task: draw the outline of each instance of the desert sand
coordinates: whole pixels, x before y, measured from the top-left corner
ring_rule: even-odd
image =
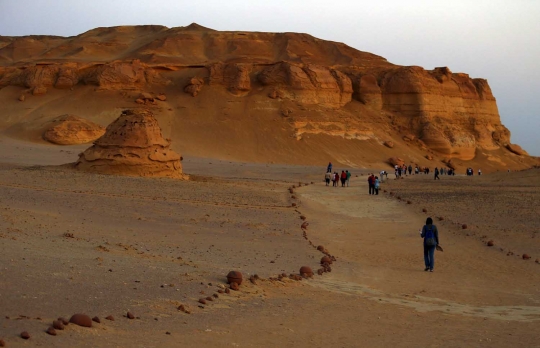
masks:
[[[144,26],[100,28],[69,38],[46,36],[0,37],[0,339],[6,346],[111,347],[517,347],[540,347],[540,161],[510,140],[510,131],[501,123],[495,99],[486,81],[442,67],[429,70],[394,65],[382,57],[304,34],[282,33],[220,32],[194,24],[187,27]],[[392,160],[420,166],[457,168],[457,176],[412,175],[398,180],[391,173],[376,197],[368,195],[367,174],[391,169]],[[436,252],[435,272],[424,272],[422,240],[418,232],[428,216],[435,220],[444,252]],[[348,170],[353,174],[350,187],[326,187],[322,179],[329,160],[337,171]],[[68,319],[78,312],[96,318],[91,328],[70,324],[53,332],[50,328],[59,317]],[[230,271],[242,272],[243,280],[238,289],[226,279]],[[310,267],[314,276],[302,276],[300,267]],[[475,170],[473,177],[464,176],[467,166]],[[320,264],[325,257],[333,263]]]
[[[260,164],[187,157],[183,162],[184,171],[190,174],[190,180],[117,176],[86,173],[64,164],[75,162],[82,145],[67,146],[37,145],[4,138],[1,143],[0,191],[2,261],[0,291],[2,310],[0,337],[9,346],[136,346],[155,347],[180,346],[318,346],[369,347],[394,346],[481,347],[538,346],[540,311],[540,265],[534,261],[540,257],[538,207],[540,176],[539,169],[470,177],[461,175],[434,181],[431,175],[420,175],[384,182],[379,196],[367,195],[366,170],[354,170],[350,188],[326,187],[322,181],[323,167]],[[417,233],[427,216],[443,217],[442,222],[436,219],[444,252],[436,252],[435,273],[423,272],[422,242]],[[320,269],[318,245],[323,245],[336,259],[329,272],[299,281],[284,278],[277,280],[279,273],[298,274],[301,266]],[[71,324],[54,336],[44,333],[56,318],[81,312],[102,319],[90,329]],[[228,287],[226,274],[236,269],[245,275],[239,290],[224,294],[217,292]],[[215,294],[220,296],[202,306],[198,300]],[[32,336],[28,341],[18,337],[25,330]],[[125,317],[130,310],[136,318],[132,320]],[[257,274],[260,279],[249,282],[249,277]],[[190,314],[177,310],[182,304]],[[486,241],[493,240],[495,245],[488,248]],[[288,189],[294,185],[294,200]],[[309,224],[305,230],[300,227],[306,220]],[[104,320],[111,314],[115,321]],[[524,261],[523,253],[532,257]]]

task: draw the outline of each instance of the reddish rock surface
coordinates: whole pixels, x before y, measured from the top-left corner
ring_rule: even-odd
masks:
[[[52,325],[54,329],[60,330],[64,330],[65,326],[63,322],[59,320],[55,320],[54,322],[53,320],[53,325]]]
[[[83,327],[92,327],[92,320],[88,315],[80,313],[76,314],[75,314],[70,318],[69,322]]]
[[[237,284],[237,285],[241,285],[243,280],[243,277],[241,272],[237,271],[230,271],[227,275],[227,280],[229,284],[233,283],[233,282]]]
[[[300,269],[300,275],[306,277],[311,277],[313,276],[313,272],[311,268],[307,266],[302,266]]]

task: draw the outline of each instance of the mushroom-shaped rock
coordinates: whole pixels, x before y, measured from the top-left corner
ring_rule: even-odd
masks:
[[[64,115],[56,118],[50,122],[43,134],[43,139],[52,143],[60,145],[68,145],[89,143],[94,141],[101,137],[105,132],[105,128],[97,124],[74,115]]]
[[[74,314],[70,319],[69,322],[83,327],[92,327],[92,321],[90,317],[88,315],[80,313],[76,313],[78,314]]]
[[[241,285],[243,280],[243,277],[241,272],[237,271],[230,271],[227,276],[227,280],[229,284],[233,283],[233,282],[239,285]]]
[[[76,163],[76,168],[80,170],[97,173],[150,177],[162,177],[185,178],[183,174],[180,159],[180,155],[170,149],[170,141],[163,138],[158,122],[152,113],[147,110],[124,110],[122,115],[107,127],[105,134],[79,156],[79,160]]]
[[[300,275],[304,277],[311,277],[313,276],[313,272],[311,268],[307,266],[302,266],[300,269]]]

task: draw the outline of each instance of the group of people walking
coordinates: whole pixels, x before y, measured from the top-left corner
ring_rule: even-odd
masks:
[[[325,176],[325,180],[326,186],[329,186],[330,182],[332,182],[332,186],[337,187],[339,186],[339,182],[341,181],[341,185],[342,187],[349,186],[351,174],[348,170],[342,171],[340,175],[337,171],[333,173],[332,172],[332,163],[330,162],[327,167],[327,170]]]

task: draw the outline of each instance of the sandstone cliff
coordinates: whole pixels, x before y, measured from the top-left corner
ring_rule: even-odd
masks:
[[[261,118],[272,115],[282,118],[273,135],[300,141],[309,136],[326,136],[354,141],[367,141],[381,145],[389,141],[396,144],[395,149],[406,146],[422,154],[418,158],[425,158],[426,151],[443,159],[473,160],[481,152],[487,157],[492,150],[501,155],[528,157],[526,151],[518,151],[510,142],[510,132],[501,123],[495,99],[486,80],[470,77],[463,73],[454,73],[445,67],[428,70],[415,66],[405,67],[395,65],[376,55],[356,50],[344,44],[317,39],[307,34],[285,33],[220,32],[194,24],[186,27],[143,26],[98,28],[74,37],[31,36],[23,37],[0,37],[0,88],[19,88],[18,100],[28,103],[35,98],[45,98],[51,93],[63,90],[71,91],[89,86],[109,94],[120,90],[123,96],[156,108],[155,112],[179,118],[170,124],[204,134],[206,130],[185,120],[200,111],[210,118],[208,128],[242,118],[241,128],[249,125],[247,118]],[[129,91],[167,93],[167,103],[148,103],[134,95],[128,95]],[[248,145],[247,136],[233,139],[222,138],[222,145],[231,147]],[[212,151],[224,149],[220,145],[200,155],[212,156]],[[276,145],[289,143],[285,140],[276,141]],[[321,147],[322,141],[310,144]]]

